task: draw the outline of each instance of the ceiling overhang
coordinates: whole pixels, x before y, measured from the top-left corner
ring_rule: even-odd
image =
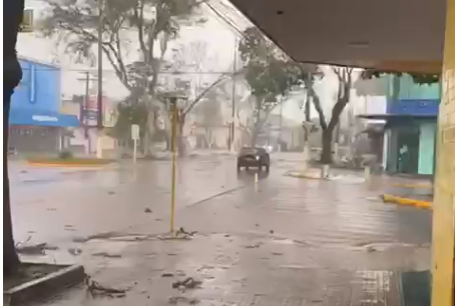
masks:
[[[301,62],[338,65],[401,71],[432,73],[441,73],[442,65],[446,10],[446,0],[346,0],[342,1],[330,0],[230,0],[236,7],[294,60]]]

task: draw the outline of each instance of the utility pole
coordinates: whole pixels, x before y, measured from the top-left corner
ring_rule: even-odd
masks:
[[[91,151],[91,142],[89,138],[89,137],[88,114],[89,96],[90,78],[90,74],[87,70],[85,73],[85,95],[82,107],[81,108],[81,122],[83,123],[84,129],[84,134],[88,145],[87,148],[89,155]]]
[[[99,0],[99,6],[98,35],[98,78],[97,110],[98,110],[97,115],[97,127],[98,129],[96,145],[96,152],[97,158],[102,158],[102,140],[101,135],[103,127],[103,59],[102,61],[103,51],[102,47],[103,41],[103,26],[104,22],[103,17],[103,0]]]
[[[283,119],[283,102],[282,100],[278,103],[280,103],[280,109],[279,126],[279,131],[278,142],[279,152],[283,151],[282,150],[281,146],[282,142],[282,137]]]
[[[310,94],[309,93],[310,91],[307,87],[307,97],[305,107],[305,121],[310,122],[311,120],[311,100],[312,98]],[[307,76],[308,80],[307,84],[312,84],[312,73],[310,72],[308,72]]]
[[[235,76],[237,68],[237,54],[238,42],[237,38],[235,38],[234,51],[233,65],[232,80],[232,108],[231,121],[230,134],[230,138],[229,149],[230,151],[234,149],[235,139],[235,128],[236,106],[236,80]]]
[[[99,5],[99,9],[98,32],[98,84],[97,107],[98,111],[97,116],[97,126],[100,131],[103,127],[103,105],[102,101],[103,95],[103,62],[102,58],[103,54],[102,46],[103,40],[102,35],[103,37],[103,15],[102,0],[100,0]]]

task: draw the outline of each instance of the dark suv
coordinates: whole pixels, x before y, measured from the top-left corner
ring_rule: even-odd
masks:
[[[248,147],[246,148],[242,148],[238,155],[237,162],[237,169],[239,172],[243,166],[247,171],[251,167],[257,167],[261,172],[264,166],[268,173],[270,166],[270,158],[269,154],[266,149],[262,148],[256,148]]]

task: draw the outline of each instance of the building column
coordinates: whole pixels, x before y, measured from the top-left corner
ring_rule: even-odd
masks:
[[[440,106],[438,122],[436,174],[435,181],[435,195],[433,211],[433,258],[432,267],[432,306],[454,306],[454,280],[455,224],[455,190],[454,186],[455,178],[455,67],[455,0],[447,0],[447,10],[444,59],[442,77],[442,100]]]

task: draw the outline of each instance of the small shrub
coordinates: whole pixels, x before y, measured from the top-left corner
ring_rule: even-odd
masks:
[[[62,159],[69,159],[73,158],[73,153],[69,151],[63,151],[59,153],[59,158]]]

